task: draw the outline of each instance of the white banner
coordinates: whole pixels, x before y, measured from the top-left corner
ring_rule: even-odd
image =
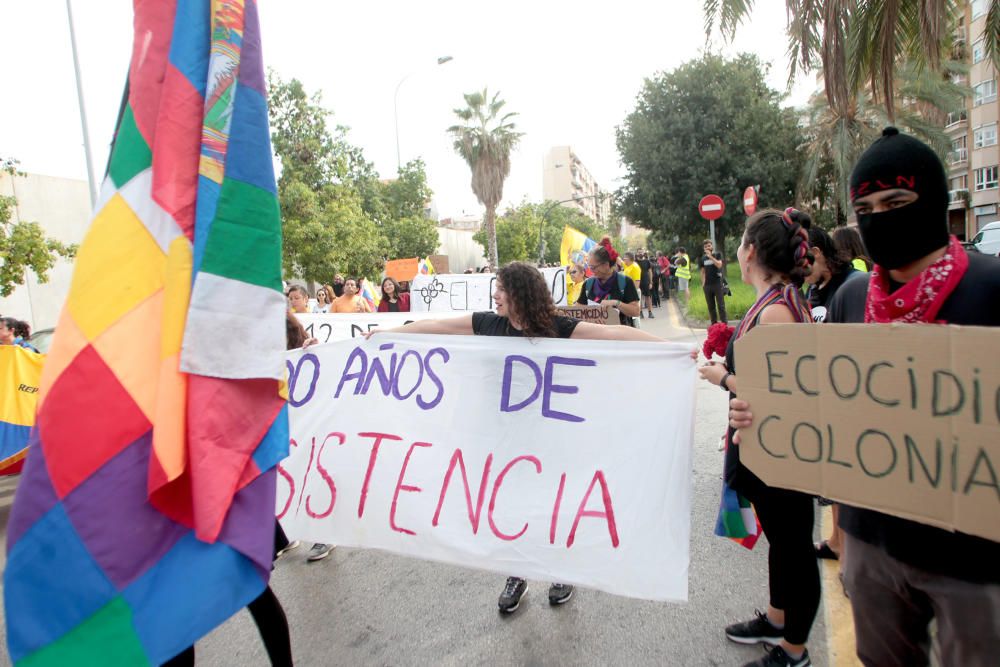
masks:
[[[494,306],[492,297],[496,274],[445,274],[423,275],[416,275],[410,285],[411,303],[411,311],[418,312],[474,311],[493,310]],[[541,268],[540,270],[550,289],[555,305],[567,305],[566,275],[564,267]]]
[[[365,332],[378,328],[394,328],[418,320],[447,318],[448,314],[422,312],[412,313],[377,313],[301,314],[296,315],[310,337],[316,337],[321,344],[360,337]]]
[[[628,596],[656,600],[687,599],[695,368],[686,345],[464,336],[382,334],[370,340],[356,339],[289,353],[292,454],[280,465],[276,512],[290,538],[388,550],[392,552],[513,575],[576,584]],[[627,393],[616,389],[622,377],[634,378]]]

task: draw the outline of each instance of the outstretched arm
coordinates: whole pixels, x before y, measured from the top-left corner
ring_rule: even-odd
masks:
[[[472,314],[470,313],[459,317],[416,321],[397,327],[386,329],[379,328],[363,333],[366,339],[377,333],[404,333],[427,334],[458,335],[473,335]]]
[[[654,342],[665,342],[664,340],[647,332],[629,326],[603,325],[581,322],[574,329],[570,338],[590,340],[620,340]]]

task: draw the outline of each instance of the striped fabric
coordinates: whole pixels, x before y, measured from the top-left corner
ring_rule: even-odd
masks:
[[[271,153],[256,2],[248,0],[165,0],[135,3],[134,42],[127,97],[95,216],[77,256],[71,288],[41,377],[38,412],[23,476],[9,522],[4,590],[9,654],[17,665],[160,664],[192,644],[262,592],[270,574],[274,524],[275,464],[288,453],[287,413],[278,391],[285,343],[280,273],[280,224]]]

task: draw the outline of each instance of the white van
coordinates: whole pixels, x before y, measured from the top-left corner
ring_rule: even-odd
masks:
[[[996,221],[987,224],[977,233],[970,243],[975,249],[984,254],[996,256],[1000,253],[1000,221]]]

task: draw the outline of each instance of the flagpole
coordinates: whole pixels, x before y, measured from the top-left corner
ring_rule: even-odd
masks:
[[[82,130],[91,204],[92,209],[96,206],[97,196],[97,190],[92,161],[88,127],[83,92],[80,70],[71,5],[71,0],[66,0],[67,15],[69,23],[71,48],[73,59],[77,92]]]

